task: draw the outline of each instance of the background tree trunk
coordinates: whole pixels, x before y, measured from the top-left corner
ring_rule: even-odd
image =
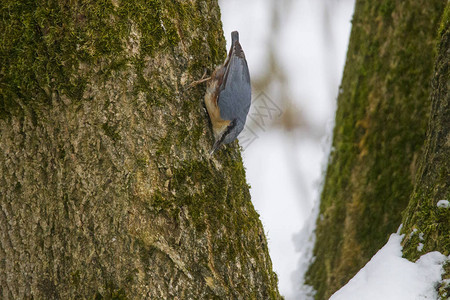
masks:
[[[316,299],[326,299],[351,279],[356,273],[386,242],[390,234],[396,231],[401,222],[401,213],[406,207],[413,188],[417,161],[424,141],[430,106],[431,79],[435,54],[436,30],[446,2],[441,0],[401,1],[358,1],[356,3],[346,64],[340,90],[331,154],[321,197],[320,211],[316,231],[316,242],[313,254],[315,258],[306,275],[306,283],[312,285],[317,292]]]
[[[424,153],[422,157],[414,190],[407,208],[404,213],[402,231],[405,235],[403,242],[403,255],[409,259],[415,261],[423,254],[433,251],[438,251],[446,255],[450,255],[450,208],[439,200],[445,200],[450,201],[450,100],[448,92],[450,84],[450,4],[448,3],[440,26],[438,52],[433,79],[431,101],[431,111]],[[443,300],[450,296],[450,281],[439,288]],[[445,267],[446,271],[445,278],[450,280],[450,262]]]
[[[279,299],[276,276],[272,271],[266,240],[258,215],[253,208],[237,143],[220,151],[212,159],[208,156],[213,140],[208,118],[203,103],[204,86],[188,90],[184,87],[201,76],[206,67],[210,72],[225,59],[226,52],[217,1],[42,1],[1,1],[0,89],[0,298],[5,299],[141,298],[164,299],[207,299],[216,297],[230,299]]]

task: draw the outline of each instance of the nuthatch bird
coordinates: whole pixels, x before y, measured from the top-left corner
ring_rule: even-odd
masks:
[[[248,67],[243,50],[239,42],[239,35],[237,31],[231,32],[232,41],[230,51],[223,65],[215,69],[210,78],[203,79],[196,82],[194,84],[207,81],[207,88],[205,96],[205,102],[207,110],[211,120],[215,141],[210,154],[212,154],[223,144],[228,144],[235,140],[244,127],[251,102],[251,88],[250,77]]]

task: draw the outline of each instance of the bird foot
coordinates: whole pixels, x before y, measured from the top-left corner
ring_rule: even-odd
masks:
[[[197,85],[207,81],[211,79],[211,77],[205,77],[207,72],[206,68],[205,71],[200,80],[194,81],[189,84],[188,89],[193,87]]]

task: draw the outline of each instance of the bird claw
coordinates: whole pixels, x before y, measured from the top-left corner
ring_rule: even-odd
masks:
[[[207,77],[205,78],[207,72],[206,68],[205,71],[200,80],[194,81],[189,84],[188,89],[193,87],[197,85],[207,81],[211,79],[211,77]]]

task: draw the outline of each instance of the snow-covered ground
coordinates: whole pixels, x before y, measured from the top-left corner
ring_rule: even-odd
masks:
[[[402,235],[396,234],[392,234],[386,245],[376,253],[368,263],[343,287],[332,296],[329,300],[425,300],[438,299],[436,288],[437,284],[441,281],[441,276],[443,263],[450,258],[438,252],[431,252],[424,255],[414,263],[402,258],[401,245]]]

